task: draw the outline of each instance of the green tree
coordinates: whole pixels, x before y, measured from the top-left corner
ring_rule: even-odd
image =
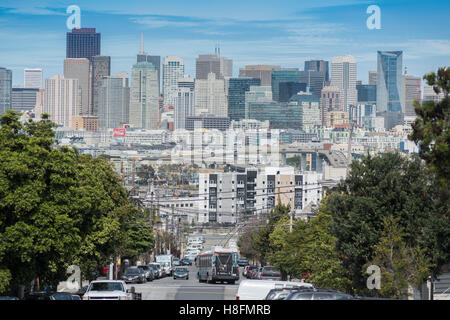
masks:
[[[151,165],[143,164],[138,168],[137,173],[137,174],[140,179],[140,184],[145,184],[147,183],[149,179],[153,179],[154,177],[155,172],[154,168]]]
[[[419,153],[420,157],[426,161],[432,171],[436,173],[439,179],[441,186],[442,197],[447,199],[449,198],[450,164],[450,126],[449,122],[450,108],[450,67],[446,67],[438,69],[437,73],[432,72],[424,76],[424,78],[437,94],[443,94],[444,98],[440,102],[427,101],[420,105],[416,100],[415,105],[415,111],[418,116],[413,125],[412,124],[413,131],[410,136],[411,140],[418,144],[420,149]]]
[[[408,288],[419,288],[421,283],[429,274],[431,265],[425,253],[425,249],[408,247],[404,240],[405,235],[402,228],[399,224],[399,218],[395,218],[391,216],[382,221],[384,229],[378,244],[375,248],[373,260],[366,265],[376,265],[380,267],[381,273],[380,289],[376,294],[382,297],[393,298],[398,299],[408,297]]]
[[[358,290],[365,290],[366,284],[362,273],[364,264],[373,259],[375,248],[378,244],[383,231],[383,220],[389,217],[399,218],[399,225],[403,228],[405,244],[409,247],[428,248],[427,253],[436,269],[445,261],[449,261],[449,238],[442,238],[437,229],[436,219],[438,210],[436,206],[435,195],[436,186],[433,175],[418,157],[403,156],[398,153],[387,153],[374,156],[367,155],[358,161],[353,161],[348,175],[327,198],[327,206],[331,212],[332,220],[330,227],[331,232],[336,238],[336,248],[343,262],[345,268],[349,270],[353,287]],[[439,227],[448,233],[450,225],[448,220],[441,220]]]
[[[289,219],[285,217],[280,219],[273,232],[270,236],[271,245],[277,249],[270,256],[270,262],[283,272],[292,277],[299,278],[306,278],[317,287],[325,287],[345,291],[351,291],[351,282],[348,276],[348,272],[344,269],[338,253],[335,248],[336,239],[330,232],[331,216],[325,200],[319,208],[318,216],[307,222],[302,220],[295,221],[291,233],[288,226]]]
[[[53,147],[55,125],[48,120],[48,115],[43,115],[40,122],[30,121],[20,124],[18,114],[9,109],[0,119],[0,220],[0,271],[2,279],[2,288],[15,289],[18,285],[29,283],[38,276],[42,284],[51,284],[55,287],[62,280],[67,280],[66,268],[73,263],[79,265],[84,273],[88,274],[100,264],[109,263],[111,258],[115,256],[124,238],[123,234],[128,232],[127,223],[134,218],[133,212],[137,209],[130,204],[127,192],[122,186],[119,178],[114,172],[110,164],[101,159],[93,159],[88,155],[82,155],[75,149],[64,147],[58,149]]]
[[[258,259],[263,265],[267,262],[269,255],[276,249],[271,246],[270,240],[270,236],[274,229],[276,224],[281,218],[289,215],[290,210],[290,206],[288,205],[279,204],[271,210],[267,217],[267,221],[263,221],[263,225],[259,227],[258,231],[253,238],[254,240],[253,248],[256,250]]]

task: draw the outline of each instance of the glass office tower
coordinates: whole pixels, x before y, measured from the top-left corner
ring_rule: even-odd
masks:
[[[378,51],[377,56],[377,112],[402,112],[401,100],[402,94],[402,51]]]
[[[276,70],[272,70],[272,78],[271,82],[272,86],[272,92],[273,100],[276,101],[280,101],[279,98],[279,89],[280,91],[279,84],[282,82],[300,82],[299,79],[299,70],[296,68],[284,68],[282,69]]]
[[[259,86],[261,81],[257,78],[249,78],[229,78],[228,95],[228,116],[230,120],[234,120],[238,121],[245,118],[245,92],[248,92],[250,90],[250,86]]]

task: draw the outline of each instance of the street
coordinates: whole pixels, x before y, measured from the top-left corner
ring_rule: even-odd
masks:
[[[195,266],[188,266],[189,274],[189,280],[179,279],[175,280],[171,277],[167,277],[142,284],[128,284],[129,287],[134,286],[137,292],[142,293],[142,300],[234,300],[239,284],[238,282],[233,285],[219,283],[215,284],[199,283],[196,274],[197,274],[197,270]]]
[[[187,267],[189,271],[189,280],[183,280],[179,279],[175,280],[171,277],[167,277],[142,284],[129,284],[128,286],[134,286],[137,292],[142,293],[142,300],[234,300],[240,282],[233,285],[220,283],[215,284],[199,283],[197,276],[197,268],[193,265]],[[213,246],[217,246],[222,244],[227,240],[229,235],[225,233],[220,234],[216,233],[206,234],[203,235],[205,241],[203,250],[207,251]],[[232,240],[236,240],[235,235]]]

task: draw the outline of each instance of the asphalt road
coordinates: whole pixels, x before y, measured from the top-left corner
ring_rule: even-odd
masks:
[[[188,266],[189,274],[189,280],[179,279],[175,280],[171,277],[167,277],[142,284],[128,284],[128,287],[134,286],[136,291],[142,293],[142,300],[234,300],[239,285],[239,281],[235,285],[219,283],[215,284],[199,283],[197,276],[197,270],[195,266]]]
[[[171,277],[167,277],[142,284],[129,284],[128,286],[134,286],[137,292],[142,293],[142,300],[234,300],[239,286],[239,280],[234,285],[221,283],[214,284],[200,283],[197,277],[197,267],[188,265],[189,275],[189,280],[179,279],[175,280]],[[230,235],[224,233],[222,234],[203,234],[205,241],[203,250],[209,250],[213,246],[223,245]],[[235,235],[232,240],[237,240]]]

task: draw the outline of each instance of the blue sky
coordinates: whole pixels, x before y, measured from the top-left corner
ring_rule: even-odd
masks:
[[[320,1],[284,0],[273,1],[239,0],[192,0],[188,1],[170,0],[159,1],[151,0],[108,1],[104,0],[75,1],[0,0],[0,66],[13,69],[13,85],[23,85],[23,68],[28,67],[44,68],[44,77],[62,74],[65,54],[66,21],[68,17],[65,9],[70,5],[78,5],[81,9],[81,27],[95,27],[102,35],[102,55],[109,55],[112,59],[112,72],[125,71],[129,73],[139,50],[140,32],[144,33],[145,49],[148,53],[162,56],[177,55],[184,59],[186,73],[195,77],[195,58],[200,54],[213,53],[215,45],[219,41],[222,56],[233,59],[233,75],[237,77],[239,68],[249,64],[272,64],[303,69],[304,61],[311,59],[331,60],[333,56],[350,54],[356,57],[358,64],[358,79],[367,81],[368,70],[376,70],[376,50],[404,50],[403,62],[410,74],[420,76],[441,66],[450,65],[450,34],[447,20],[450,12],[450,0],[381,0],[377,1],[357,0],[324,0]],[[381,30],[369,30],[366,26],[367,15],[366,10],[371,3],[381,7]]]

